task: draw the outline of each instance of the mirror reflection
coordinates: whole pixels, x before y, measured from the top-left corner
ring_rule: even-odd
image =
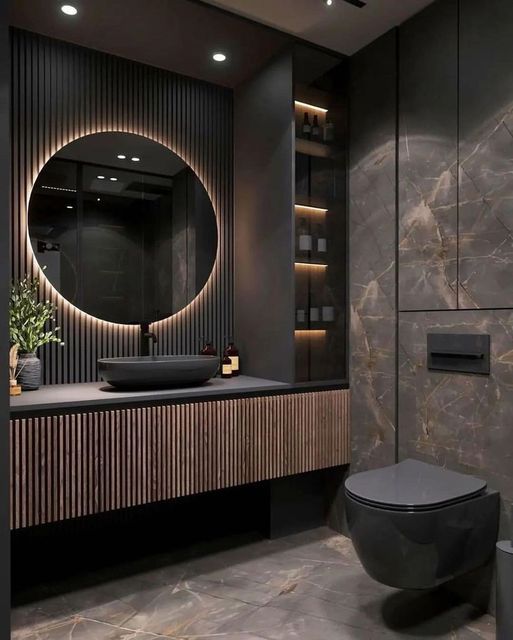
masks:
[[[47,162],[37,179],[29,202],[28,223],[30,240],[36,258],[52,285],[71,303],[92,316],[116,323],[149,323],[167,318],[187,306],[204,287],[214,267],[218,238],[215,212],[206,190],[196,174],[179,156],[155,141],[133,134],[110,132],[85,136],[65,146]]]

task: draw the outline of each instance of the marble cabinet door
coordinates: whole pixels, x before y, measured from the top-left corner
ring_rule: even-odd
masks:
[[[465,0],[461,5],[460,30],[460,102],[459,117],[460,125],[459,148],[460,165],[459,190],[459,291],[460,308],[502,308],[513,307],[513,65],[513,40],[511,36],[513,21],[513,3],[509,0]]]
[[[455,309],[457,304],[457,152],[458,4],[456,0],[445,0],[433,5],[400,27],[399,32],[399,154],[398,161],[399,185],[399,310]]]

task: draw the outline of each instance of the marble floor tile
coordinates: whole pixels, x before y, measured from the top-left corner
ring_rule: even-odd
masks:
[[[494,618],[481,615],[469,605],[461,602],[442,589],[432,593],[411,593],[394,590],[371,580],[363,570],[349,540],[326,529],[312,531],[276,540],[255,539],[214,544],[210,547],[162,555],[147,562],[141,561],[88,576],[84,586],[77,582],[67,591],[64,585],[46,586],[37,600],[14,609],[12,640],[148,640],[152,638],[166,638],[174,640],[410,640],[493,640],[495,633]]]
[[[158,640],[159,636],[154,635],[117,627],[106,624],[77,617],[72,619],[65,620],[40,630],[32,634],[20,636],[24,640]]]

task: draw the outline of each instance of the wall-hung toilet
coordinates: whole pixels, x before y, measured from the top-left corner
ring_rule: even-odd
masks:
[[[345,494],[349,531],[356,551],[367,573],[379,582],[401,589],[430,589],[484,564],[493,557],[498,532],[499,510],[499,493],[488,490],[485,481],[475,477],[450,471],[409,458],[398,464],[380,469],[358,473],[346,479]]]

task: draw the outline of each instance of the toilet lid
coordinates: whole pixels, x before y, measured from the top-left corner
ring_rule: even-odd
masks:
[[[385,468],[358,473],[348,478],[345,483],[346,491],[349,496],[371,505],[400,510],[423,510],[455,503],[472,497],[484,491],[487,486],[486,481],[472,476],[451,471],[413,459],[407,459],[397,464]]]

